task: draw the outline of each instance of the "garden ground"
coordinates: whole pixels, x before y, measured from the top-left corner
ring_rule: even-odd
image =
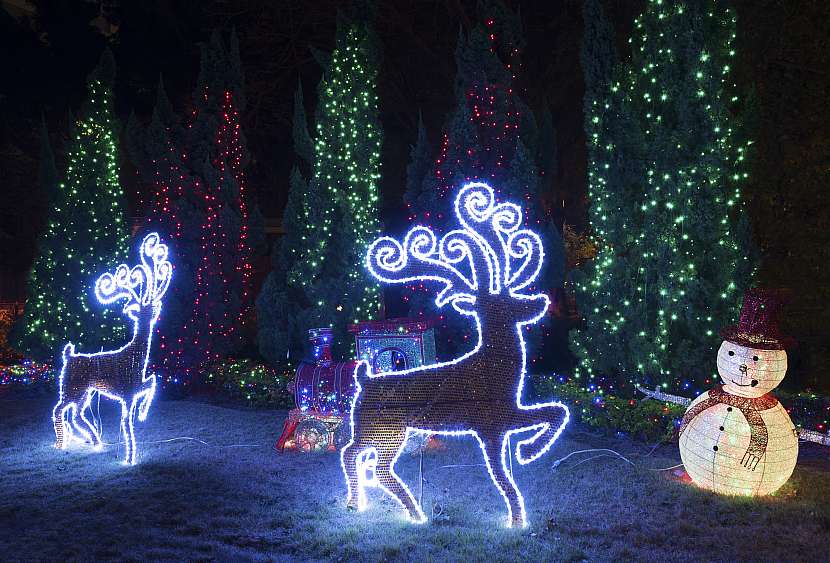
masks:
[[[273,448],[286,411],[240,410],[192,400],[155,402],[147,422],[137,424],[139,465],[129,468],[119,463],[124,451],[116,443],[97,453],[80,446],[68,451],[56,451],[50,419],[51,398],[15,398],[7,393],[0,401],[0,560],[166,559],[171,560],[526,560],[535,561],[614,560],[687,561],[720,560],[826,561],[826,540],[830,535],[830,450],[803,443],[799,464],[791,481],[776,495],[766,499],[724,498],[698,489],[677,478],[672,471],[655,471],[680,463],[676,445],[651,446],[621,438],[596,436],[572,423],[549,454],[529,466],[515,466],[515,477],[526,498],[530,527],[520,530],[504,528],[506,509],[469,439],[446,439],[444,447],[423,455],[423,505],[431,521],[424,526],[407,523],[397,503],[377,493],[370,494],[370,510],[358,514],[344,508],[345,487],[337,455],[277,454]],[[398,462],[397,471],[418,494],[419,457],[404,454]],[[102,408],[106,441],[117,442],[117,420],[110,409]],[[608,447],[626,456],[635,466],[608,452],[580,452],[554,467],[555,462],[573,451]]]

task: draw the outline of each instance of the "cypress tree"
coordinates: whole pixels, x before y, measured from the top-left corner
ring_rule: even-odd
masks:
[[[475,180],[487,182],[497,191],[498,197],[523,203],[526,224],[541,235],[547,252],[562,241],[551,240],[540,192],[542,185],[536,160],[540,137],[532,114],[514,90],[514,70],[520,68],[518,47],[521,43],[514,18],[509,18],[510,25],[504,24],[500,17],[484,16],[485,24],[477,26],[467,36],[461,31],[455,55],[458,72],[455,85],[457,105],[447,122],[432,172],[426,176],[420,193],[411,205],[413,222],[430,225],[437,232],[446,231],[453,195],[464,183]],[[413,284],[404,298],[409,304],[409,316],[438,318],[437,348],[441,357],[451,357],[472,347],[475,341],[469,319],[435,310],[433,294],[420,284]],[[548,292],[557,275],[548,275],[547,271],[538,281],[539,289]],[[541,351],[540,340],[534,337],[531,361],[538,360]],[[504,6],[500,3],[492,3],[492,13],[503,14]],[[548,260],[546,268],[552,273],[559,267]],[[509,69],[499,56],[499,51],[510,64]]]
[[[412,147],[410,153],[410,160],[406,169],[406,187],[404,195],[404,201],[409,211],[410,220],[414,219],[413,212],[417,207],[422,196],[425,179],[431,170],[433,165],[432,152],[421,112],[419,112],[418,126],[416,142]]]
[[[379,233],[378,209],[379,195],[381,129],[379,121],[376,82],[378,63],[372,31],[365,19],[346,20],[341,18],[338,24],[336,45],[319,87],[317,118],[310,192],[321,195],[319,205],[309,209],[309,238],[312,251],[301,258],[297,280],[303,287],[312,310],[307,322],[317,326],[329,326],[335,329],[335,351],[350,356],[346,325],[362,320],[375,318],[380,309],[380,293],[377,285],[363,267],[366,247]]]
[[[581,362],[576,375],[587,388],[618,389],[639,382],[696,394],[709,386],[715,373],[715,350],[719,344],[718,329],[735,320],[743,289],[749,284],[753,268],[746,226],[732,219],[742,209],[740,189],[746,178],[746,147],[731,70],[734,59],[736,14],[724,1],[712,0],[696,3],[651,0],[634,25],[631,60],[616,66],[607,85],[585,88],[596,99],[586,100],[589,159],[590,220],[600,251],[577,284],[579,304],[588,321],[585,329],[572,333],[572,347]],[[583,50],[586,85],[608,74],[605,59],[609,49]],[[595,20],[585,24],[602,30]]]
[[[127,259],[129,236],[124,193],[119,181],[116,124],[112,113],[115,64],[111,51],[105,50],[87,82],[88,97],[74,126],[68,148],[67,165],[63,180],[52,193],[52,204],[45,229],[39,240],[38,253],[28,279],[25,312],[16,325],[12,339],[15,348],[35,359],[46,360],[58,357],[63,344],[70,341],[78,345],[78,350],[93,351],[122,344],[127,336],[126,324],[120,317],[120,310],[99,306],[95,301],[93,289],[96,277]],[[43,148],[40,179],[45,183],[54,182],[53,163],[48,150]]]
[[[264,283],[256,302],[258,332],[257,337],[260,353],[271,363],[277,365],[301,359],[305,343],[305,331],[308,327],[310,307],[302,283],[303,276],[300,269],[304,258],[314,250],[309,227],[313,223],[312,216],[322,205],[316,192],[312,192],[300,169],[296,163],[290,173],[288,199],[283,214],[283,226],[286,234],[275,243],[272,253],[272,267]],[[308,131],[301,83],[294,96],[293,135],[295,151],[301,162],[310,166],[313,154],[313,145]]]
[[[160,353],[157,357],[163,366],[173,369],[188,368],[233,354],[241,347],[241,328],[250,305],[249,280],[251,270],[252,244],[261,246],[264,240],[263,223],[248,192],[245,171],[249,159],[240,117],[246,107],[237,36],[232,31],[227,49],[220,33],[214,31],[209,42],[202,46],[200,71],[193,97],[193,110],[188,120],[180,120],[174,114],[161,85],[153,120],[144,132],[133,123],[131,129],[131,147],[143,178],[155,187],[146,226],[166,233],[176,260],[174,275],[164,313],[158,324]]]

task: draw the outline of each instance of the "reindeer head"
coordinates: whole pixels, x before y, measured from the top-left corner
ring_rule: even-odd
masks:
[[[121,299],[127,299],[122,312],[134,321],[138,321],[140,316],[151,315],[153,322],[157,319],[161,310],[161,300],[169,286],[172,273],[172,265],[168,260],[168,247],[160,242],[159,234],[153,232],[145,236],[139,248],[140,264],[130,268],[125,264],[118,265],[114,273],[105,273],[98,278],[95,285],[95,297],[103,304],[109,304]]]
[[[523,293],[537,278],[542,267],[544,252],[540,236],[522,227],[522,209],[514,203],[496,203],[493,190],[486,183],[467,183],[456,196],[454,211],[460,228],[448,232],[439,240],[430,228],[422,226],[412,228],[401,243],[390,237],[380,237],[369,246],[366,259],[367,268],[378,280],[388,283],[409,283],[417,281],[433,281],[444,285],[434,301],[439,308],[449,303],[462,314],[480,318],[485,311],[520,324],[534,323],[543,316],[549,305],[548,297],[541,293]]]

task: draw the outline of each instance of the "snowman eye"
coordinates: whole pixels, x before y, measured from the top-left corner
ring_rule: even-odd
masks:
[[[756,362],[759,360],[758,356],[753,356],[753,361],[757,361]]]
[[[734,351],[730,351],[732,350],[728,351],[728,355],[730,356],[734,356],[735,352],[734,354]]]

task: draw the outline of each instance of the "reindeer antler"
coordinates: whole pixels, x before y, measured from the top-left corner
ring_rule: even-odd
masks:
[[[471,299],[475,296],[465,291],[476,292],[478,288],[475,268],[472,264],[474,257],[468,242],[464,240],[465,233],[458,231],[451,232],[444,236],[439,243],[431,229],[421,226],[416,226],[407,233],[402,244],[390,237],[380,237],[371,244],[367,252],[366,265],[369,270],[377,279],[389,283],[405,283],[417,281],[435,281],[443,283],[444,287],[436,299],[436,305],[440,307],[451,301],[461,298]],[[470,277],[463,274],[456,266],[466,261],[470,264]]]
[[[522,229],[523,215],[521,207],[511,202],[496,203],[494,191],[486,184],[475,182],[464,185],[456,200],[455,210],[459,220],[466,230],[475,235],[492,266],[491,293],[500,293],[502,284],[512,292],[517,291],[528,286],[537,278],[542,266],[544,255],[542,242],[539,236],[527,229]]]
[[[448,232],[439,241],[431,229],[424,226],[416,226],[407,233],[402,244],[390,237],[380,237],[371,244],[367,252],[366,266],[378,280],[388,283],[403,283],[430,280],[445,284],[435,300],[437,307],[459,299],[472,302],[483,287],[487,287],[490,294],[500,294],[503,288],[509,288],[512,293],[526,287],[534,281],[540,272],[544,255],[541,238],[530,230],[522,229],[522,209],[513,203],[496,203],[494,191],[485,183],[473,182],[467,184],[460,190],[455,202],[455,214],[462,228]]]
[[[145,272],[139,267],[131,269],[125,264],[120,264],[113,273],[104,273],[97,280],[95,286],[95,296],[101,304],[109,304],[121,299],[128,299],[123,309],[124,313],[131,316],[139,309],[141,302],[139,294],[144,293],[142,289],[146,284]]]
[[[535,233],[525,228],[511,233],[507,239],[506,248],[506,260],[505,285],[513,292],[526,288],[536,280],[541,270],[544,259],[544,251],[541,238]]]
[[[154,302],[159,302],[168,289],[172,275],[172,265],[168,260],[168,246],[161,243],[158,233],[153,232],[144,237],[141,247],[141,256],[142,266],[149,275],[148,279],[153,281],[148,285],[142,298],[145,305]],[[152,261],[152,269],[147,262],[147,257]]]
[[[119,265],[113,273],[104,273],[97,280],[95,286],[95,293],[97,300],[103,304],[109,304],[121,299],[128,299],[122,312],[132,317],[141,306],[145,306],[159,301],[169,286],[172,270],[172,264],[167,260],[168,252],[167,245],[161,244],[158,233],[150,233],[144,238],[140,247],[140,257],[141,263],[131,269],[125,264]],[[152,267],[147,261],[148,257],[152,263]]]
[[[489,277],[489,293],[494,294],[501,293],[501,266],[496,249],[502,244],[489,225],[491,219],[496,208],[494,192],[489,186],[483,183],[474,182],[464,185],[457,195],[455,202],[455,213],[459,222],[466,232],[472,236],[486,262],[486,266],[480,267]]]

